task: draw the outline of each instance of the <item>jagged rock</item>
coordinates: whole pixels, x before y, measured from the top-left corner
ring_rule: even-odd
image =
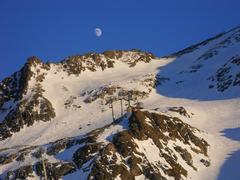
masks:
[[[175,150],[180,153],[181,157],[187,162],[187,164],[191,166],[195,169],[197,169],[193,166],[193,162],[191,154],[185,149],[184,149],[179,146],[177,146],[173,148],[175,149]]]
[[[117,150],[124,158],[130,155],[131,153],[132,155],[132,152],[136,151],[136,147],[137,147],[133,142],[133,140],[131,135],[128,131],[124,131],[122,132],[121,132],[114,136],[113,140],[113,144],[115,145]]]
[[[206,60],[211,58],[217,55],[218,55],[218,51],[216,50],[215,49],[216,48],[211,49],[206,52],[196,60]]]
[[[130,173],[134,176],[138,176],[142,174],[143,174],[143,172],[141,168],[140,167],[141,162],[142,164],[142,159],[133,155],[128,159],[127,163],[129,164],[130,169]]]
[[[181,175],[187,177],[187,170],[177,163],[177,157],[170,148],[166,146],[168,141],[177,139],[190,147],[190,142],[199,148],[197,152],[207,156],[207,148],[208,144],[203,139],[199,138],[192,133],[198,130],[186,124],[179,119],[160,114],[152,113],[145,111],[134,111],[129,121],[129,130],[120,132],[114,135],[112,142],[100,146],[98,143],[88,144],[78,149],[74,154],[74,161],[80,169],[87,162],[91,161],[92,169],[90,170],[90,167],[85,167],[85,171],[91,171],[87,179],[113,179],[119,176],[123,179],[134,179],[134,177],[143,174],[148,178],[153,179],[167,179],[155,168],[153,166],[146,158],[145,153],[139,152],[139,148],[135,140],[144,141],[151,139],[160,152],[162,157],[171,166],[167,168],[163,166],[161,168],[165,174],[176,179],[181,179]],[[173,147],[184,161],[195,170],[191,154],[185,149],[178,146]],[[164,134],[165,132],[169,132],[169,137]],[[93,134],[100,133],[102,131],[97,131]],[[119,163],[113,163],[117,161]]]
[[[189,118],[191,117],[189,113],[188,113],[184,107],[169,107],[168,110],[170,111],[179,113],[179,114]]]
[[[82,96],[86,96],[84,100],[85,103],[91,103],[99,99],[103,101],[105,105],[109,104],[115,101],[117,101],[121,99],[128,101],[130,99],[136,102],[141,99],[147,98],[152,90],[155,86],[155,77],[152,75],[150,74],[145,76],[133,83],[135,83],[139,81],[144,88],[146,88],[146,90],[136,90],[126,89],[120,86],[107,85],[96,89],[93,89],[87,92],[83,92],[82,95]]]
[[[64,140],[60,140],[55,142],[49,147],[48,146],[47,153],[49,155],[55,155],[60,152],[60,151],[65,149],[67,148],[67,144],[68,142],[63,139]]]
[[[38,159],[40,159],[44,153],[44,149],[41,148],[37,149],[34,153],[33,151],[32,156]]]
[[[123,51],[119,51],[115,50],[116,51],[112,50],[114,51],[107,51],[103,52],[103,55],[108,58],[111,59],[120,59],[122,57],[123,53]]]
[[[78,167],[81,168],[84,163],[85,163],[94,157],[94,154],[98,152],[100,149],[100,144],[98,143],[94,143],[96,144],[88,144],[80,148],[75,152],[73,156],[73,160]]]
[[[50,102],[40,94],[36,94],[29,100],[24,100],[19,103],[14,110],[11,110],[0,125],[0,140],[6,139],[12,135],[11,132],[18,132],[24,125],[29,126],[30,126],[36,121],[48,121],[55,117],[55,113],[53,108]],[[40,111],[33,111],[34,107],[38,107]]]
[[[13,154],[6,154],[0,155],[0,164],[2,165],[7,164],[13,161],[17,156],[14,152]]]
[[[33,166],[29,165],[28,166],[24,166],[17,169],[13,171],[10,171],[8,172],[6,177],[5,178],[6,180],[19,179],[28,179],[30,177],[34,177],[33,174]]]
[[[55,113],[50,101],[43,96],[43,91],[44,91],[39,83],[44,79],[44,74],[39,73],[39,71],[33,72],[32,69],[33,67],[36,68],[38,67],[49,71],[50,65],[42,63],[37,57],[31,57],[20,71],[15,73],[10,77],[3,80],[0,84],[0,101],[0,110],[4,103],[10,101],[16,102],[15,107],[10,107],[8,113],[4,119],[0,124],[0,140],[3,140],[7,138],[12,136],[12,133],[17,132],[25,125],[30,126],[36,121],[48,121],[55,117]],[[36,77],[35,78],[36,83],[35,88],[31,97],[27,99],[23,99],[23,96],[26,95],[28,88],[28,84],[32,77]],[[38,111],[35,110],[37,107]]]
[[[200,162],[202,163],[207,167],[209,167],[210,166],[210,162],[204,159],[201,159]]]
[[[240,73],[237,73],[233,82],[233,86],[239,85],[240,87]]]
[[[216,71],[216,73],[212,76],[208,78],[210,80],[216,84],[216,87],[218,91],[222,92],[228,89],[231,85],[234,86],[240,85],[240,73],[238,72],[237,71],[234,75],[234,68],[237,69],[240,64],[240,57],[238,56],[233,56],[229,61]],[[211,85],[211,88],[215,87],[213,86],[215,85]]]
[[[46,170],[47,174],[47,177],[50,179],[59,179],[63,177],[63,176],[74,172],[75,170],[76,172],[76,168],[74,164],[70,162],[61,162],[51,163],[46,160],[44,160]],[[36,163],[35,167],[37,175],[41,177],[44,177],[43,164],[43,162],[41,161],[37,163]]]
[[[87,69],[91,71],[95,71],[99,68],[103,71],[107,68],[113,68],[114,66],[114,60],[121,60],[126,61],[129,65],[131,67],[135,66],[139,61],[143,62],[148,63],[150,60],[155,58],[155,56],[151,53],[143,52],[139,50],[133,50],[131,51],[106,51],[101,54],[93,53],[89,53],[82,55],[71,56],[61,62],[63,65],[63,69],[68,72],[69,75],[79,75],[79,74]],[[124,58],[123,59],[124,54],[128,54],[129,55]]]
[[[21,153],[16,159],[16,161],[24,161],[25,159],[25,155],[27,155],[27,153]]]
[[[167,77],[163,77],[159,75],[156,75],[155,85],[157,88],[158,85],[162,85],[171,79]]]
[[[111,142],[105,143],[98,140],[98,136],[103,133],[107,129],[112,127],[121,122],[121,120],[88,133],[85,137],[75,138],[65,138],[49,144],[46,153],[50,156],[57,156],[57,154],[74,146],[80,146],[72,155],[73,163],[60,161],[53,163],[46,159],[44,161],[46,168],[48,178],[58,179],[66,175],[80,169],[84,172],[88,172],[88,179],[114,179],[118,177],[125,180],[131,179],[135,179],[136,176],[143,175],[147,178],[152,179],[162,179],[166,180],[167,176],[172,177],[176,180],[188,176],[187,170],[182,165],[178,163],[178,156],[184,160],[189,166],[196,170],[191,153],[195,153],[196,158],[200,152],[207,158],[198,159],[206,166],[210,165],[207,155],[207,147],[208,145],[206,141],[193,134],[198,130],[184,123],[179,119],[161,113],[149,112],[145,110],[139,110],[133,107],[133,111],[129,121],[129,129],[114,134]],[[26,154],[30,153],[39,160],[45,152],[41,147],[37,146],[22,149],[21,152],[6,155],[6,157],[2,157],[2,162],[9,163],[15,160],[21,160]],[[8,171],[8,177],[15,177],[17,172],[26,177],[30,177],[34,170],[39,177],[44,177],[42,160],[33,165],[29,165],[26,170]],[[159,153],[159,162],[152,163],[148,158],[146,152],[142,151],[139,143],[143,143],[151,141],[151,145],[158,149]],[[167,146],[170,141],[175,142],[180,141],[192,151],[190,152],[176,144],[172,148]],[[167,164],[161,164],[161,157]],[[195,145],[193,149],[191,143]],[[10,156],[13,157],[8,161]]]

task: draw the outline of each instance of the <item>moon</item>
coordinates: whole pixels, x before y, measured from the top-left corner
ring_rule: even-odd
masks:
[[[102,30],[99,28],[95,28],[95,35],[98,37],[102,36]]]

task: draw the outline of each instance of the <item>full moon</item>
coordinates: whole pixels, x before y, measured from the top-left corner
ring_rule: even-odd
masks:
[[[95,34],[98,38],[99,37],[102,35],[102,30],[99,28],[95,28]]]

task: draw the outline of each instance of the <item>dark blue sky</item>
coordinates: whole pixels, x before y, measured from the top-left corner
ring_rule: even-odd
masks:
[[[27,57],[35,55],[44,61],[58,61],[69,55],[80,54],[92,51],[100,52],[105,50],[118,49],[129,49],[136,48],[152,52],[159,56],[168,54],[227,30],[240,25],[240,0],[0,0],[0,79],[8,75],[21,68],[25,62]],[[100,27],[103,31],[102,37],[98,38],[94,35],[94,27]]]

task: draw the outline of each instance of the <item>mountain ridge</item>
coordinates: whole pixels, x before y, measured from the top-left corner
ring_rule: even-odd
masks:
[[[30,57],[21,70],[6,78],[0,84],[0,177],[4,179],[14,179],[19,178],[38,179],[44,176],[42,163],[45,163],[48,176],[54,179],[76,179],[80,176],[86,179],[155,179],[183,179],[207,177],[216,177],[218,168],[223,161],[219,162],[220,158],[233,150],[240,148],[238,144],[219,135],[223,128],[236,127],[234,123],[239,115],[237,108],[239,103],[240,69],[240,29],[239,27],[168,56],[157,58],[151,53],[135,50],[117,50],[70,56],[57,63],[45,63],[36,57]],[[220,144],[229,144],[221,151],[215,148]],[[224,113],[220,114],[216,111],[215,106]]]

